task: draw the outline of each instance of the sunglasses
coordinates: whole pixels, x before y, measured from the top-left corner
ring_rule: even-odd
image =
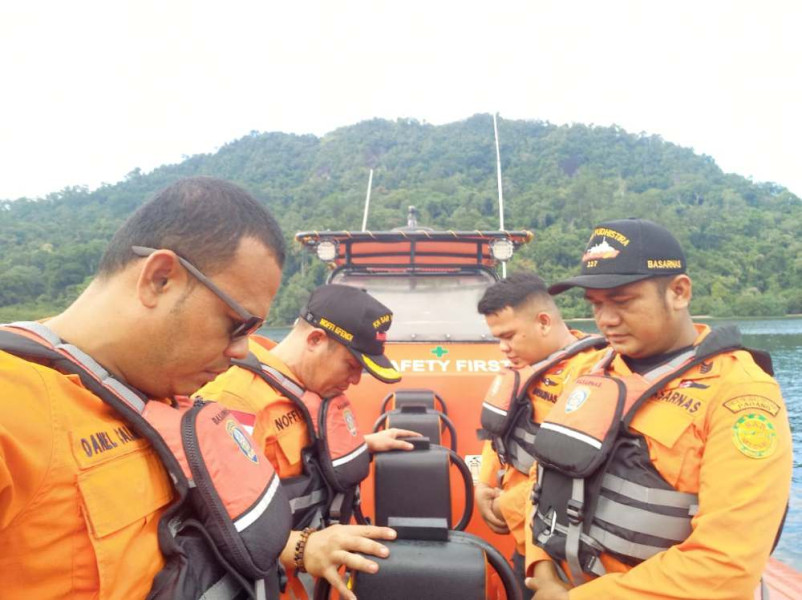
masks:
[[[259,329],[264,324],[264,319],[256,316],[249,312],[221,289],[209,278],[191,263],[180,255],[176,254],[180,264],[238,315],[241,320],[236,323],[229,335],[233,342],[249,335]],[[140,246],[132,246],[133,253],[140,257],[148,257],[158,249]]]

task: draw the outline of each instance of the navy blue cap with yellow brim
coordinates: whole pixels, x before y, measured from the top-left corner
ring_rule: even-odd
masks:
[[[401,375],[395,368],[387,357],[383,355],[370,355],[362,353],[350,346],[346,346],[351,353],[363,366],[368,373],[377,379],[385,383],[395,383],[401,380]]]

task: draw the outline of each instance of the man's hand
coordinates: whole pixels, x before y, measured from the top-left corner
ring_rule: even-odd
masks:
[[[508,534],[509,530],[501,513],[495,505],[495,501],[502,493],[500,489],[491,487],[484,483],[479,482],[475,488],[475,502],[481,516],[490,529],[497,534]]]
[[[561,580],[553,563],[547,560],[536,563],[534,568],[533,577],[526,578],[525,583],[527,588],[536,592],[532,600],[569,600],[568,590],[573,586]]]
[[[405,437],[418,437],[421,435],[417,432],[396,428],[390,428],[374,433],[365,435],[364,438],[371,453],[381,452],[391,450],[411,450],[415,447],[411,443],[398,439]]]
[[[334,525],[311,534],[307,541],[304,553],[304,569],[313,576],[325,578],[344,600],[356,600],[356,596],[348,589],[343,579],[337,571],[340,566],[367,573],[376,573],[379,568],[377,563],[355,553],[367,554],[385,558],[389,555],[389,548],[373,540],[380,539],[391,540],[396,538],[396,532],[392,529],[384,527],[353,525]],[[292,558],[299,533],[293,532],[282,556],[282,562],[292,566]]]

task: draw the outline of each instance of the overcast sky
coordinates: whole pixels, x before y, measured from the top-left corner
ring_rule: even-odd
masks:
[[[788,0],[720,1],[503,1],[301,1],[73,0],[49,1],[0,0],[0,198],[36,197],[73,185],[115,183],[136,167],[146,171],[193,154],[211,151],[254,130],[321,134],[371,118],[415,118],[435,125],[460,120],[478,112],[498,112],[502,118],[545,120],[555,123],[617,124],[634,134],[643,131],[712,156],[725,171],[783,185],[802,196],[802,171],[798,154],[802,131],[802,2]]]

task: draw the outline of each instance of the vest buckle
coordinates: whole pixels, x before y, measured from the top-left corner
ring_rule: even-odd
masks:
[[[584,504],[583,502],[572,498],[567,501],[566,508],[566,514],[570,523],[573,525],[580,525],[584,520],[584,509],[583,511]]]

